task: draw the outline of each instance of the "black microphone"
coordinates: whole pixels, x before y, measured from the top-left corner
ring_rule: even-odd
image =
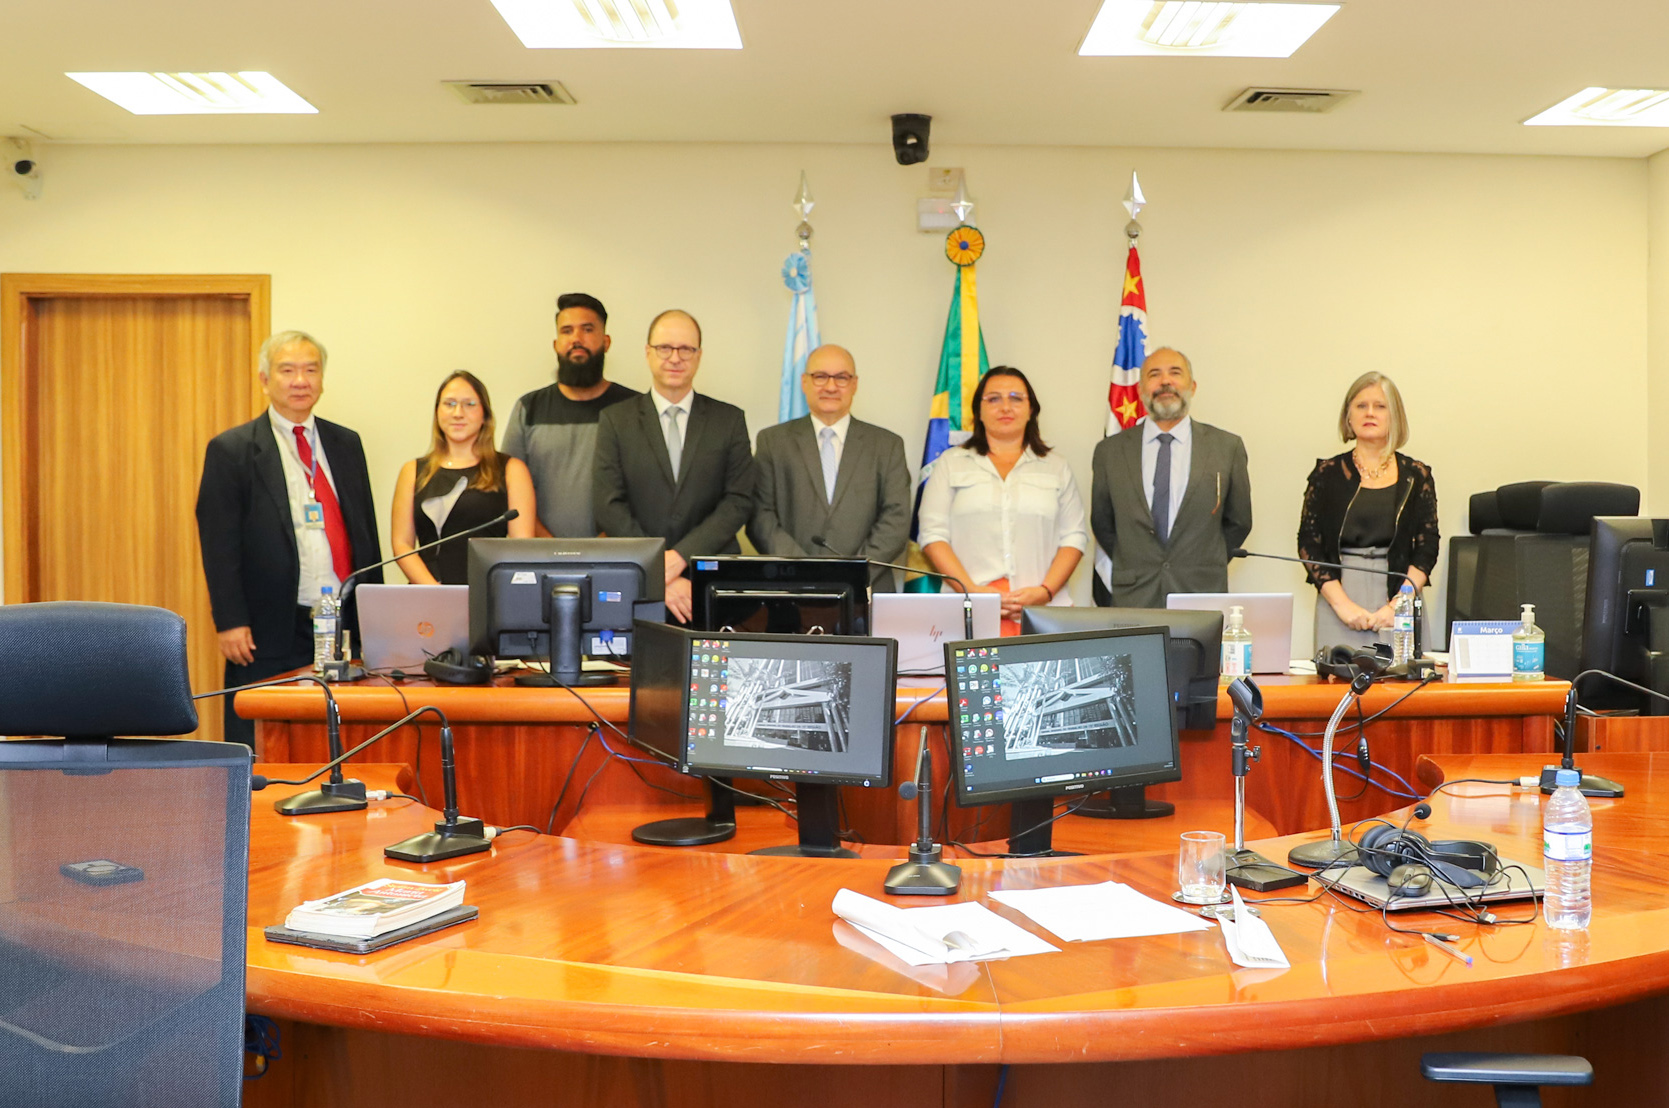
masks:
[[[399,860],[421,863],[443,860],[489,850],[491,845],[489,830],[481,819],[471,817],[459,818],[455,768],[453,732],[444,714],[431,706],[425,707],[441,719],[440,745],[444,795],[442,820],[436,823],[432,832],[426,832],[384,848],[385,856]]]
[[[305,815],[363,810],[368,806],[366,788],[363,782],[353,779],[345,779],[338,763],[333,765],[330,779],[318,789],[298,794],[275,803],[275,810],[284,815]],[[300,682],[312,682],[320,686],[327,701],[326,718],[328,753],[332,759],[338,759],[342,753],[339,706],[328,683],[314,674],[298,674],[197,694],[191,699],[196,700],[233,694],[246,690]],[[254,792],[265,787],[265,778],[258,778],[262,783],[254,787]]]
[[[960,867],[942,861],[942,848],[933,842],[931,828],[931,764],[927,728],[924,724],[920,730],[921,738],[914,780],[900,784],[899,795],[904,799],[916,799],[918,810],[918,838],[909,849],[908,860],[892,867],[884,881],[884,891],[893,895],[947,895],[957,890],[960,882]]]
[[[934,570],[925,570],[908,565],[864,558],[869,564],[892,568],[923,576],[935,577],[951,584],[964,595],[964,639],[974,639],[973,620],[973,608],[969,591],[964,584],[953,576]],[[841,557],[851,558],[863,556],[846,553],[838,550],[825,541],[823,536],[811,536],[811,542]]]
[[[353,571],[341,581],[338,597],[339,608],[345,607],[350,593],[358,578],[373,570],[385,567],[403,559],[495,526],[512,521],[519,517],[519,510],[512,508],[490,520],[417,547],[405,553]],[[332,642],[330,661],[326,663],[323,673],[325,680],[336,682],[358,680],[366,675],[362,668],[349,665],[346,659],[342,657],[341,636],[340,632]]]

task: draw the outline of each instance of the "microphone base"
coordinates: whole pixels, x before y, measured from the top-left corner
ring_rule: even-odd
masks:
[[[892,867],[888,873],[883,886],[885,892],[894,895],[949,895],[959,888],[961,873],[960,867],[942,861],[942,848],[935,844],[924,850],[912,845],[909,852],[909,860]]]
[[[683,847],[707,845],[729,840],[735,836],[736,824],[732,821],[717,821],[702,817],[688,817],[655,821],[632,829],[632,840],[650,846]]]
[[[1073,815],[1098,819],[1133,820],[1169,817],[1175,814],[1175,806],[1169,802],[1146,798],[1143,785],[1115,789],[1092,797],[1074,811]]]
[[[363,782],[353,779],[346,779],[340,782],[328,782],[318,789],[302,792],[275,802],[273,807],[279,814],[287,816],[311,815],[338,812],[360,811],[367,808],[366,787]]]
[[[1357,848],[1347,842],[1330,838],[1317,842],[1303,844],[1292,849],[1288,855],[1288,864],[1318,870],[1344,865],[1355,865],[1358,857]]]
[[[572,679],[560,679],[555,675],[547,673],[518,674],[514,682],[517,687],[553,688],[566,686],[571,687],[586,687],[613,686],[617,680],[614,673],[590,673],[582,671]]]
[[[318,674],[327,683],[343,683],[357,681],[367,676],[367,671],[361,666],[355,665],[347,660],[326,662]]]
[[[747,852],[751,855],[814,858],[856,859],[861,856],[854,851],[838,846],[829,847],[798,844],[791,844],[757,849]]]
[[[484,821],[472,818],[461,818],[450,824],[443,822],[437,823],[433,832],[424,833],[384,848],[385,857],[416,863],[428,863],[488,851],[492,844],[485,836]]]
[[[1255,892],[1267,892],[1306,884],[1309,877],[1276,864],[1256,852],[1249,849],[1228,852],[1227,883]]]
[[[1624,786],[1607,778],[1583,773],[1579,787],[1580,792],[1586,797],[1603,798],[1620,798],[1624,796]],[[1542,793],[1551,795],[1556,788],[1556,773],[1562,766],[1545,766],[1541,774],[1540,789]]]

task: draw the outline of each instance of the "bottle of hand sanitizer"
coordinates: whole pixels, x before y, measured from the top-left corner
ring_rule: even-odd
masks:
[[[1230,607],[1222,638],[1220,675],[1226,679],[1248,675],[1252,672],[1252,635],[1244,628],[1243,608],[1237,605]]]
[[[1545,634],[1534,622],[1534,604],[1522,604],[1522,626],[1512,634],[1513,666],[1513,681],[1539,681],[1545,678]]]

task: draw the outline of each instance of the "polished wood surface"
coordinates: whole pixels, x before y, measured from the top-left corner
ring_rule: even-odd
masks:
[[[1595,918],[1582,943],[1560,942],[1524,903],[1504,906],[1497,927],[1441,922],[1476,959],[1463,967],[1415,937],[1391,934],[1378,916],[1324,896],[1310,904],[1268,904],[1264,915],[1294,965],[1288,971],[1235,970],[1217,932],[1062,945],[1059,953],[982,964],[917,970],[902,966],[835,920],[828,905],[841,886],[878,896],[887,860],[830,861],[662,851],[511,833],[485,855],[422,867],[385,861],[380,847],[425,828],[435,813],[409,801],[378,802],[369,813],[285,819],[260,802],[253,821],[249,995],[251,1011],[316,1024],[479,1043],[655,1058],[868,1064],[1121,1061],[1350,1044],[1550,1018],[1657,996],[1669,989],[1669,894],[1660,863],[1669,842],[1669,755],[1592,755],[1587,765],[1628,784],[1627,799],[1595,802]],[[469,882],[467,900],[483,909],[474,922],[363,959],[267,943],[258,930],[304,900],[388,873]],[[961,899],[978,900],[1035,931],[1040,929],[986,897],[991,890],[1119,879],[1157,897],[1174,888],[1174,851],[1029,861],[963,860]],[[1540,794],[1491,784],[1456,784],[1433,798],[1433,817],[1417,825],[1426,835],[1488,838],[1509,858],[1535,859],[1540,841]],[[1540,769],[1536,756],[1477,755],[1422,758],[1420,780],[1508,779]],[[362,767],[358,774],[374,784],[396,781],[392,767]],[[1427,914],[1400,918],[1405,927],[1439,922]],[[1292,840],[1272,840],[1263,849],[1280,857]]]
[[[193,630],[188,647],[193,686],[219,688],[222,669],[201,562],[193,512],[204,449],[214,435],[249,418],[265,400],[255,382],[256,353],[268,333],[269,278],[262,276],[119,276],[10,274],[0,276],[0,438],[4,451],[5,602],[92,600],[155,605],[181,613]],[[220,738],[221,712],[204,712],[199,737]]]
[[[1620,753],[1636,752],[1669,751],[1669,716],[1610,716],[1590,717],[1578,716],[1577,748],[1583,751]]]
[[[624,686],[573,691],[508,687],[506,677],[495,687],[436,687],[433,682],[374,680],[337,688],[349,746],[362,741],[383,724],[427,704],[443,710],[456,726],[459,791],[468,812],[503,826],[526,823],[561,831],[585,805],[663,805],[671,809],[700,803],[706,787],[648,759],[604,724],[594,736],[587,725],[601,718],[625,730],[630,695]],[[1376,684],[1362,699],[1365,714],[1387,713],[1368,727],[1372,759],[1402,779],[1374,770],[1373,786],[1357,794],[1361,781],[1348,776],[1357,742],[1349,723],[1341,731],[1338,788],[1343,819],[1363,819],[1400,804],[1423,753],[1542,753],[1553,750],[1552,717],[1561,711],[1567,684],[1550,681],[1529,685]],[[1282,833],[1297,833],[1329,822],[1318,760],[1323,725],[1345,691],[1344,684],[1310,677],[1260,679],[1268,722],[1297,734],[1299,741],[1263,732],[1253,737],[1263,756],[1248,778],[1248,807]],[[237,695],[239,713],[258,720],[258,751],[269,761],[324,761],[327,756],[322,728],[325,700],[316,686],[308,684],[255,690]],[[1229,725],[1232,709],[1226,695],[1220,695],[1216,730],[1181,732],[1182,782],[1153,787],[1149,795],[1175,802],[1197,799],[1226,804],[1232,796]],[[919,724],[927,723],[938,797],[949,779],[943,694],[929,687],[900,689],[894,717],[906,717],[895,737],[895,765],[912,766],[919,747]],[[848,824],[861,842],[902,844],[914,837],[914,808],[889,789],[843,789]],[[437,729],[428,721],[390,736],[361,759],[414,764],[426,795],[439,796]],[[1006,808],[964,809],[951,805],[945,813],[949,838],[971,841],[1001,836],[1007,826]]]

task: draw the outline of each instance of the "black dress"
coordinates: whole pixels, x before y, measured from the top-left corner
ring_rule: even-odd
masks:
[[[489,491],[468,486],[479,469],[478,465],[463,469],[437,469],[413,497],[413,514],[416,539],[419,546],[488,521],[508,510],[508,499],[506,487]],[[467,584],[467,549],[469,539],[444,544],[418,556],[441,584]],[[508,533],[508,523],[476,533],[470,537],[505,537]],[[436,519],[442,521],[437,531]]]

